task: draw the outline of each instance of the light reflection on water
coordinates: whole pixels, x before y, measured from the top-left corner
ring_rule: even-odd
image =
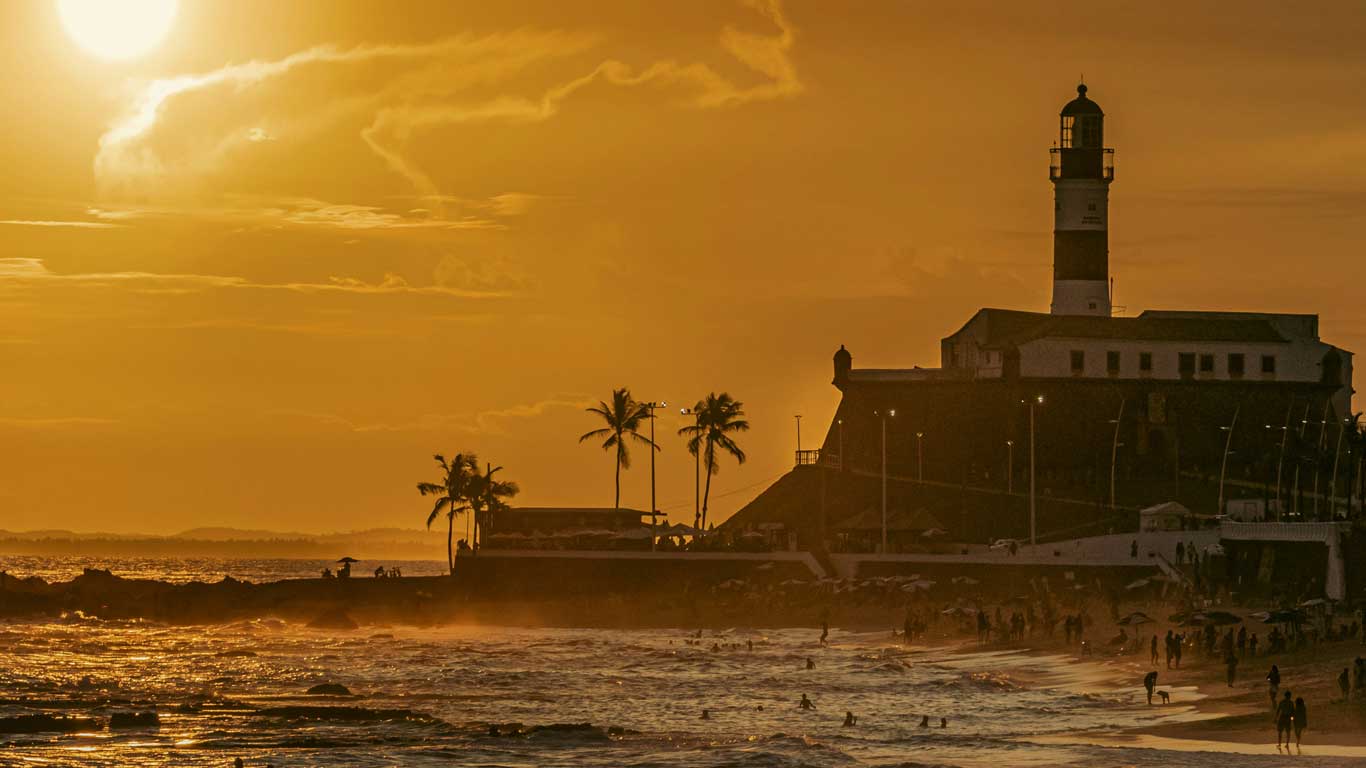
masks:
[[[35,759],[74,765],[227,765],[239,754],[251,764],[284,766],[499,765],[769,766],[922,765],[1009,766],[1125,766],[1228,765],[1227,755],[1084,746],[1067,741],[1079,731],[1122,728],[1189,711],[1143,707],[1137,684],[1117,689],[1069,660],[1009,653],[966,654],[908,651],[883,636],[834,632],[834,644],[821,648],[812,630],[731,631],[690,646],[683,631],[455,627],[443,629],[370,628],[349,632],[321,632],[269,619],[206,627],[170,627],[140,622],[76,620],[13,623],[0,630],[0,718],[39,710],[107,718],[112,712],[158,708],[162,723],[155,729],[5,736],[0,762]],[[296,719],[260,715],[257,709],[294,705],[347,706],[363,719]],[[550,730],[514,737],[490,737],[487,723],[539,725],[591,723],[594,728]],[[342,682],[358,699],[305,697],[301,692],[321,682]],[[1347,766],[1348,760],[1305,756],[1296,765]],[[922,714],[949,718],[948,729],[917,727]],[[1280,757],[1238,757],[1239,765],[1286,765]],[[801,712],[795,705],[803,692],[818,704],[815,712]],[[840,727],[846,709],[859,716],[857,728]],[[1030,744],[1031,735],[1062,743]],[[410,709],[412,717],[377,712]],[[204,702],[198,712],[180,705]]]
[[[155,557],[58,556],[0,555],[0,569],[15,577],[37,576],[49,582],[69,580],[80,575],[85,568],[109,570],[115,575],[130,579],[155,579],[177,583],[194,581],[217,582],[227,576],[240,580],[259,583],[284,579],[317,578],[325,567],[336,571],[337,563],[329,559],[269,558],[177,558]],[[404,576],[434,576],[446,573],[446,562],[438,560],[409,560],[378,559],[359,562],[353,566],[353,577],[369,578],[376,566],[399,567]]]

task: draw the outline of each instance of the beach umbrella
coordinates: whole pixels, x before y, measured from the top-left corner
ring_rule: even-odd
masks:
[[[1265,624],[1292,623],[1297,623],[1305,620],[1305,614],[1301,611],[1293,609],[1282,609],[1270,612],[1264,620]]]
[[[361,561],[351,557],[347,556],[339,559],[336,563],[341,563],[346,564],[359,562]]]
[[[1146,623],[1153,623],[1154,620],[1141,612],[1133,612],[1115,623],[1120,626],[1134,626]]]
[[[1203,618],[1205,623],[1217,626],[1222,626],[1242,623],[1242,618],[1226,611],[1209,611],[1199,615]]]

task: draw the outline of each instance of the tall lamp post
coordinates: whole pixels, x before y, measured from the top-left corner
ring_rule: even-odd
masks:
[[[1007,440],[1006,443],[1008,450],[1007,481],[1007,491],[1008,495],[1013,494],[1013,452],[1014,440]]]
[[[1118,440],[1126,399],[1122,397],[1117,417],[1110,422],[1114,425],[1111,460],[1110,481],[1110,507],[1112,515],[1116,512],[1116,477],[1117,449],[1120,445]]]
[[[886,446],[887,418],[895,416],[895,408],[885,412],[875,411],[875,415],[881,416],[881,554],[887,554],[887,457]]]
[[[699,523],[700,519],[700,456],[701,450],[699,445],[699,449],[694,453],[695,459],[695,516],[694,520],[695,528],[694,538],[696,538],[696,527]],[[700,413],[694,409],[690,408],[680,408],[680,415],[693,415],[695,418],[695,424],[700,427]]]
[[[1044,395],[1038,395],[1033,399],[1029,401],[1030,434],[1029,462],[1030,466],[1029,501],[1029,516],[1030,542],[1031,546],[1036,544],[1036,473],[1035,450],[1035,406],[1044,404]]]
[[[800,461],[801,449],[801,423],[802,415],[797,413],[794,417],[796,422],[796,449],[799,463]]]
[[[1227,465],[1227,461],[1231,446],[1231,442],[1241,406],[1240,405],[1235,408],[1235,412],[1229,425],[1225,427],[1221,426],[1220,429],[1227,432],[1225,445],[1221,462],[1221,468],[1219,484],[1218,503],[1216,514],[1224,514],[1224,485]]]
[[[916,432],[917,448],[917,482],[923,482],[923,432]]]
[[[1269,424],[1265,425],[1267,430],[1279,429],[1281,433],[1276,478],[1276,489],[1275,493],[1276,505],[1276,521],[1280,520],[1282,509],[1282,488],[1283,466],[1291,413],[1293,406],[1293,398],[1291,403],[1287,408],[1285,424],[1279,428]]]
[[[667,401],[643,403],[649,409],[650,429],[650,439],[651,445],[650,456],[651,460],[650,464],[651,498],[650,508],[651,526],[651,551],[655,551],[657,543],[657,521],[658,511],[656,499],[656,486],[655,453],[659,450],[655,438],[655,412],[657,407],[667,407]]]

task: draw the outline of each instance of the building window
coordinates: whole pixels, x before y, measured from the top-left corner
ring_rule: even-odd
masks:
[[[1106,352],[1106,365],[1108,374],[1114,376],[1119,374],[1120,368],[1120,352],[1112,350]]]
[[[1262,373],[1274,375],[1276,372],[1276,357],[1273,355],[1262,355],[1261,364]]]
[[[1199,360],[1201,373],[1214,373],[1214,354],[1201,354]]]
[[[1139,355],[1139,370],[1143,373],[1152,373],[1152,352],[1141,352]]]
[[[1241,378],[1245,371],[1245,356],[1241,353],[1230,353],[1227,359],[1228,373],[1231,378]]]
[[[1070,353],[1070,360],[1071,370],[1074,375],[1078,375],[1084,372],[1085,358],[1085,353],[1081,350],[1072,350]]]
[[[1181,377],[1186,378],[1194,376],[1195,372],[1195,357],[1194,353],[1179,353],[1179,373]]]

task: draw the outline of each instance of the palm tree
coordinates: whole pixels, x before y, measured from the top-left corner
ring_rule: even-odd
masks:
[[[611,404],[601,400],[598,406],[587,408],[587,412],[595,414],[602,418],[606,426],[586,433],[579,437],[579,443],[592,439],[605,438],[600,446],[605,450],[615,450],[615,485],[614,508],[620,509],[620,474],[622,469],[631,467],[627,438],[643,443],[657,451],[660,447],[637,431],[649,417],[649,406],[634,400],[627,388],[620,388],[613,391]]]
[[[695,456],[701,451],[707,479],[701,508],[701,520],[695,520],[695,526],[701,532],[706,529],[709,495],[712,476],[719,472],[717,448],[732,455],[741,465],[746,461],[746,454],[732,438],[731,434],[749,430],[749,424],[744,418],[743,404],[724,392],[718,395],[713,392],[694,406],[693,411],[696,415],[696,425],[681,428],[678,433],[689,438],[686,449]]]
[[[443,474],[439,481],[418,483],[417,488],[423,496],[434,495],[438,497],[425,523],[429,529],[440,513],[445,510],[448,523],[448,566],[450,573],[454,573],[455,558],[452,546],[453,536],[453,522],[456,515],[469,510],[469,494],[473,480],[479,477],[477,456],[470,454],[456,454],[449,462],[442,454],[436,454],[434,458],[440,467]]]
[[[504,499],[514,496],[521,490],[516,482],[495,479],[494,475],[502,470],[502,466],[496,467],[489,463],[485,473],[475,475],[470,485],[469,499],[475,522],[475,541],[482,543],[482,530],[491,517],[508,508]]]

